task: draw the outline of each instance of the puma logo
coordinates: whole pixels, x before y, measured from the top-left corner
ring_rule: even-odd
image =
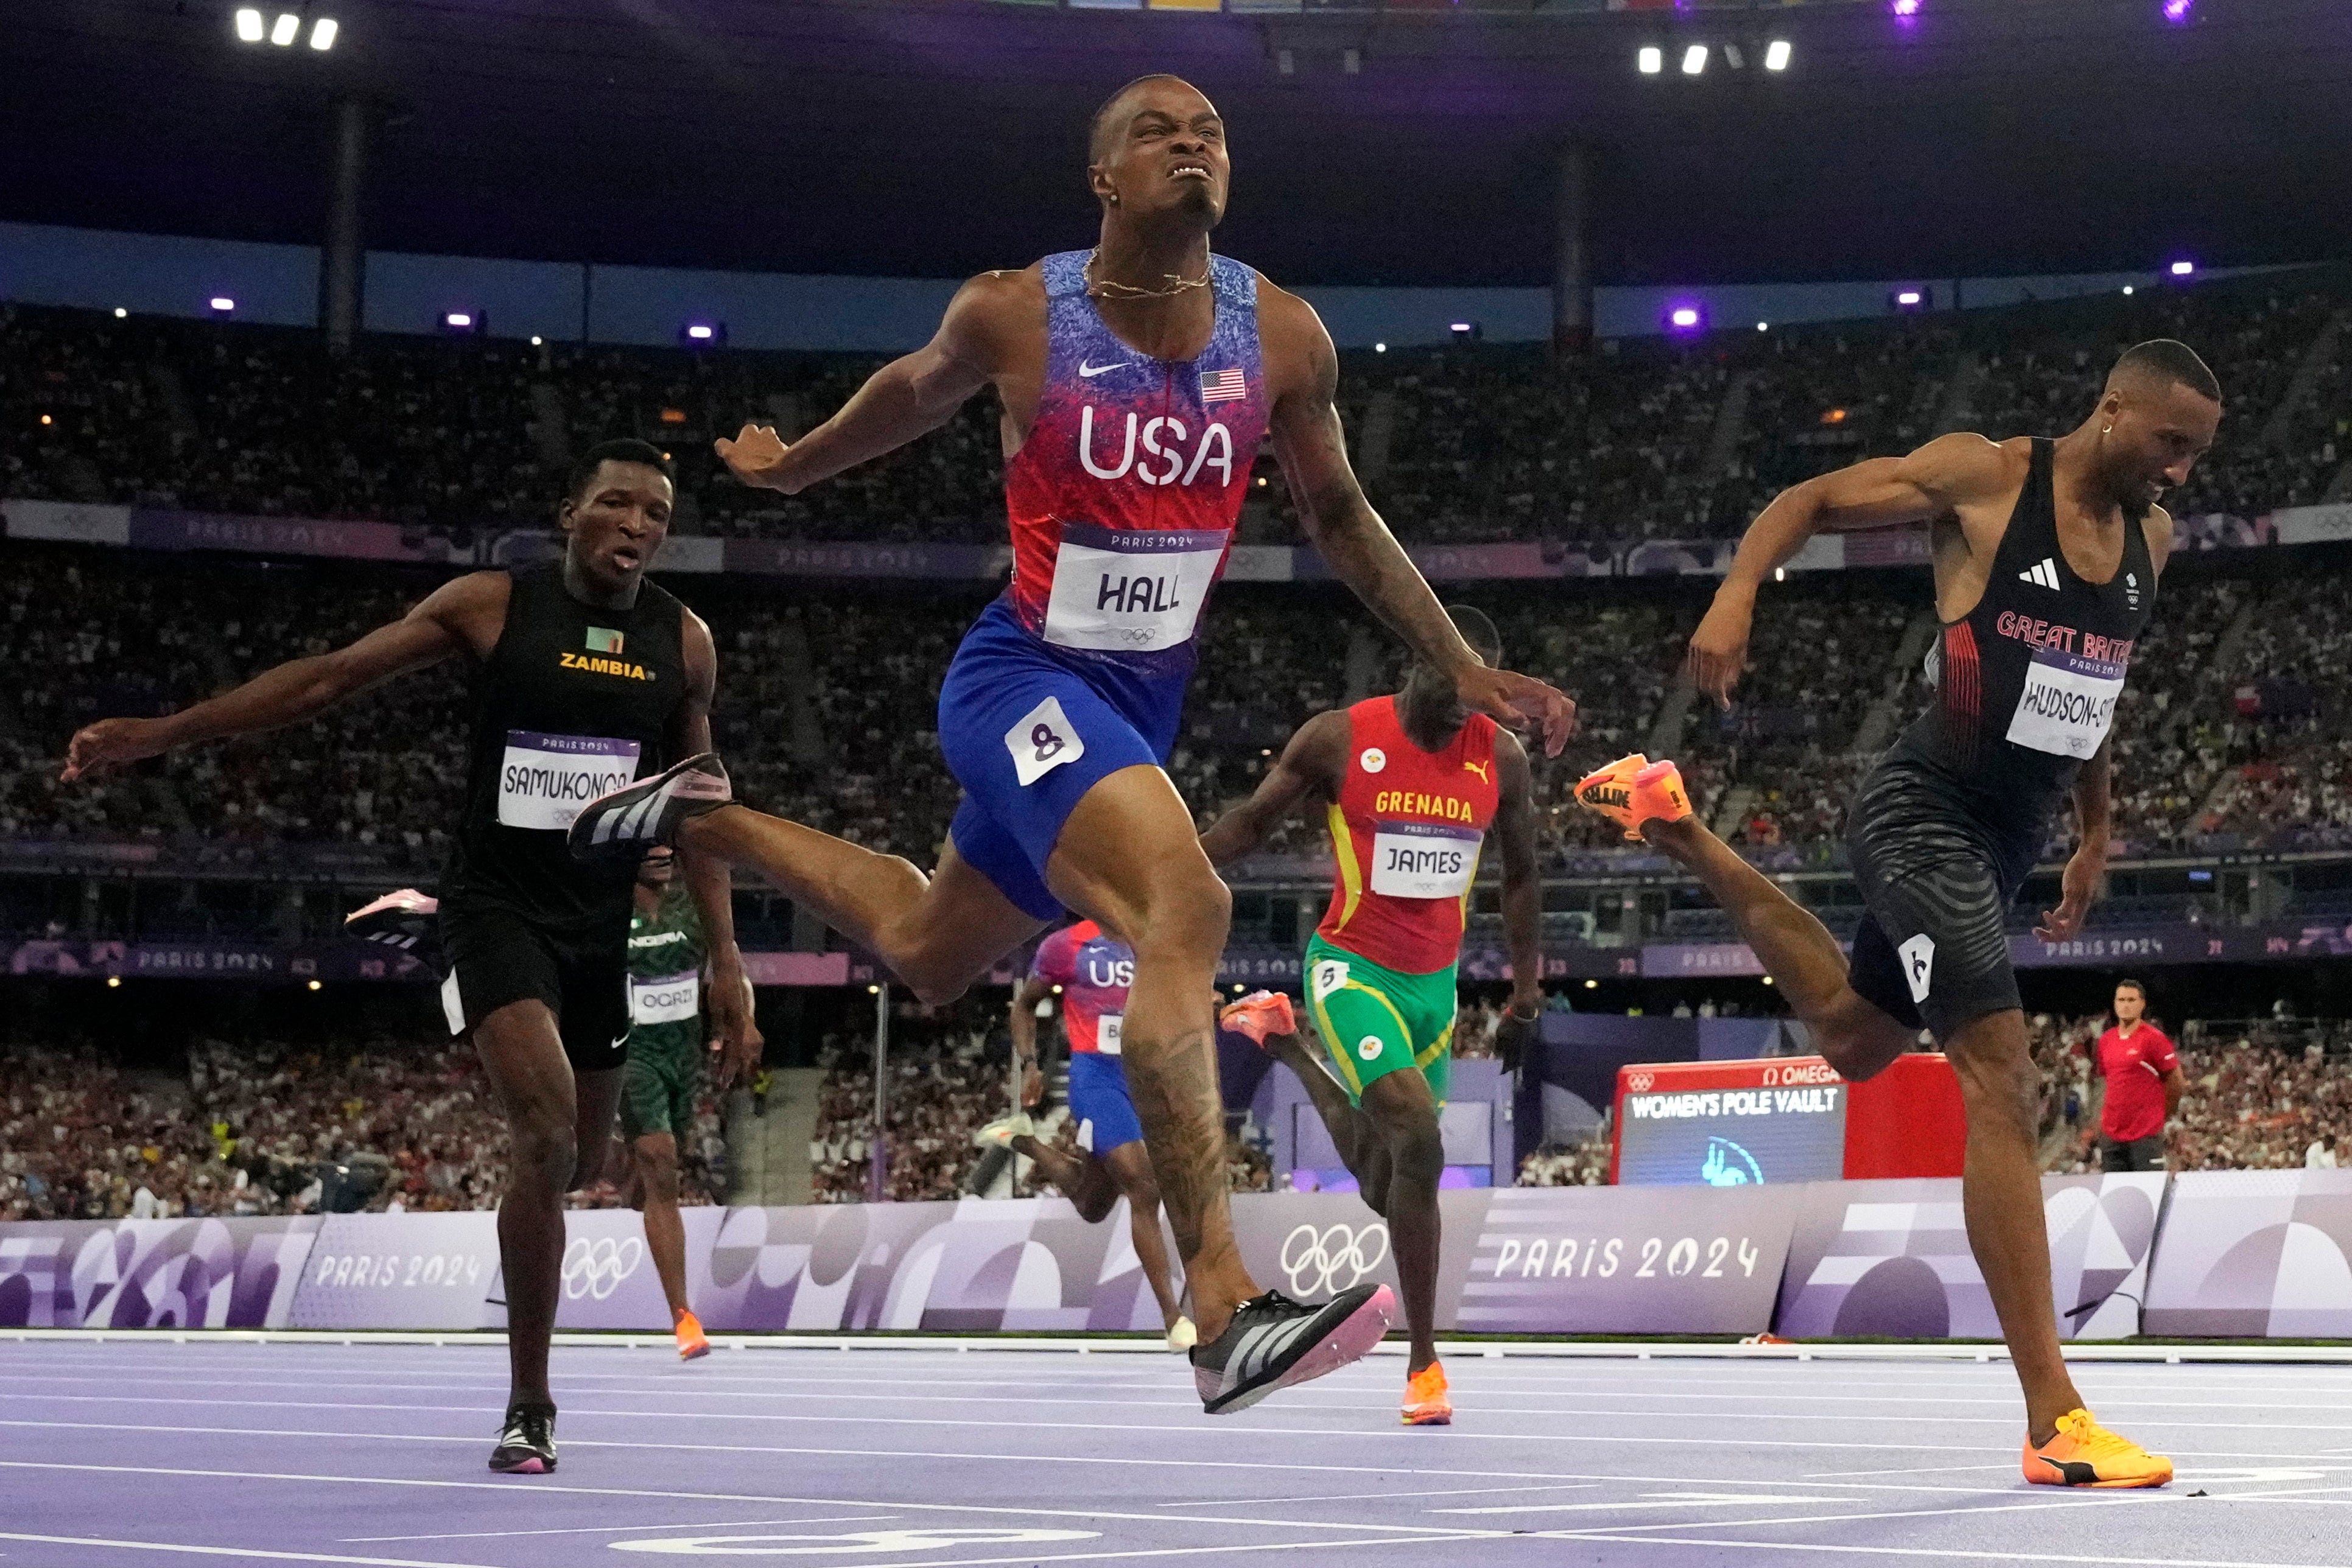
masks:
[[[1465,760],[1463,764],[1464,770],[1473,772],[1481,778],[1482,781],[1491,783],[1488,763],[1485,762]]]
[[[1588,804],[1600,808],[1624,808],[1631,805],[1631,790],[1622,786],[1595,784],[1586,790],[1583,798]]]

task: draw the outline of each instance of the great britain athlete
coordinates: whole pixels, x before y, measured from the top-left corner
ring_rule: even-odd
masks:
[[[1253,794],[1202,832],[1202,848],[1218,866],[1252,853],[1282,820],[1308,801],[1323,805],[1334,858],[1334,890],[1327,914],[1305,949],[1307,999],[1324,1053],[1320,1060],[1302,1043],[1287,996],[1262,991],[1225,1009],[1224,1021],[1288,1064],[1307,1092],[1366,1204],[1389,1225],[1411,1340],[1402,1419],[1407,1425],[1451,1424],[1450,1391],[1433,1341],[1441,1230],[1438,1190],[1444,1166],[1442,1126],[1457,1008],[1456,968],[1472,887],[1490,826],[1500,853],[1502,924],[1514,977],[1507,1028],[1523,1032],[1540,1013],[1540,912],[1531,768],[1518,741],[1484,715],[1466,712],[1441,674],[1417,661],[1402,691],[1318,715],[1298,729]],[[1458,631],[1491,664],[1500,664],[1500,636],[1483,612],[1451,608]]]
[[[931,432],[983,387],[1000,398],[1013,581],[970,630],[943,680],[937,719],[941,747],[965,794],[935,872],[723,801],[723,769],[703,758],[592,808],[573,829],[574,849],[593,855],[661,838],[753,868],[873,954],[925,1001],[950,999],[1069,908],[1132,946],[1137,965],[1123,1024],[1126,1072],[1196,1308],[1195,1385],[1210,1414],[1232,1411],[1360,1355],[1385,1330],[1393,1302],[1385,1288],[1358,1287],[1316,1307],[1258,1290],[1237,1250],[1229,1213],[1211,992],[1231,900],[1200,848],[1191,813],[1165,774],[1206,598],[1220,576],[1261,439],[1270,437],[1309,537],[1331,570],[1476,713],[1541,730],[1550,754],[1567,742],[1574,706],[1546,684],[1486,665],[1460,637],[1351,475],[1334,402],[1337,355],[1312,308],[1208,246],[1226,205],[1229,169],[1224,122],[1196,88],[1164,74],[1130,82],[1103,105],[1091,125],[1087,178],[1101,215],[1096,247],[972,278],[959,290],[931,343],[878,371],[830,420],[789,446],[770,427],[748,426],[717,449],[741,481],[793,494]]]
[[[1967,1108],[1964,1220],[2026,1397],[2025,1479],[2037,1484],[2153,1487],[2170,1480],[2171,1463],[2098,1425],[2066,1370],[2056,1323],[2036,1145],[2040,1092],[2002,914],[2039,854],[2059,804],[2072,792],[2077,844],[2036,935],[2060,942],[2078,932],[2104,872],[2109,836],[2109,733],[2134,646],[2150,617],[2173,527],[2158,497],[2184,480],[2213,440],[2221,411],[2219,383],[2186,345],[2162,339],[2135,346],[2117,361],[2089,419],[2058,439],[1947,434],[1905,457],[1870,460],[1793,486],[1767,506],[1742,539],[1726,580],[1691,641],[1687,665],[1698,689],[1726,706],[1743,666],[1759,588],[1814,533],[1927,524],[1942,634],[1931,659],[1932,703],[1863,780],[1847,815],[1846,844],[1867,908],[1847,959],[1825,927],[1696,821],[1673,763],[1629,756],[1581,781],[1579,800],[1690,869],[1725,907],[1829,1062],[1848,1081],[1866,1080],[1914,1044],[1923,1025],[1954,1062]]]

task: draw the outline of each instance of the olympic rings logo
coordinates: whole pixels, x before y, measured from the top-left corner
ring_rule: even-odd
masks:
[[[1629,1073],[1626,1080],[1629,1090],[1635,1092],[1646,1092],[1654,1087],[1655,1081],[1655,1074],[1646,1071]]]
[[[1360,1283],[1389,1257],[1391,1237],[1385,1222],[1376,1220],[1359,1231],[1343,1222],[1320,1229],[1309,1222],[1296,1226],[1282,1244],[1278,1260],[1293,1294],[1303,1297],[1348,1289]]]
[[[644,1243],[633,1236],[617,1241],[610,1238],[575,1239],[568,1244],[563,1259],[562,1279],[565,1298],[577,1301],[584,1297],[601,1301],[608,1299],[635,1270],[644,1259]]]

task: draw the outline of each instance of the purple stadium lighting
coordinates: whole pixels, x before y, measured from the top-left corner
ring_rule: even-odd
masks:
[[[226,296],[214,296],[208,301],[210,309],[217,314],[226,315],[234,311],[236,303],[233,298]]]
[[[2162,10],[2163,16],[2168,22],[2177,25],[2186,24],[2195,5],[2195,0],[2164,0]]]
[[[727,329],[725,322],[707,320],[689,320],[681,326],[678,336],[682,345],[688,348],[715,348],[726,346]]]
[[[1905,286],[1891,291],[1888,298],[1890,307],[1898,312],[1908,313],[1925,310],[1932,308],[1932,291],[1923,286]]]
[[[2193,276],[2196,270],[2195,262],[2186,259],[2178,259],[2171,263],[2168,269],[2171,276],[2177,278],[2185,278]]]
[[[1666,331],[1674,335],[1691,336],[1702,333],[1706,329],[1707,317],[1704,302],[1692,300],[1670,301],[1664,317],[1664,325]]]
[[[1922,0],[1890,0],[1890,9],[1893,16],[1900,22],[1907,24],[1916,19],[1921,9]]]

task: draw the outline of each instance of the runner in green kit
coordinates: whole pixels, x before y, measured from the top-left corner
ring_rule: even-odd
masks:
[[[632,1018],[620,1121],[632,1155],[635,1205],[643,1213],[646,1237],[671,1312],[681,1359],[694,1359],[709,1353],[709,1344],[686,1297],[683,1223],[678,1211],[679,1140],[692,1133],[704,1049],[701,989],[707,948],[698,908],[673,882],[674,853],[665,847],[649,851],[639,865],[631,916],[627,962]]]

